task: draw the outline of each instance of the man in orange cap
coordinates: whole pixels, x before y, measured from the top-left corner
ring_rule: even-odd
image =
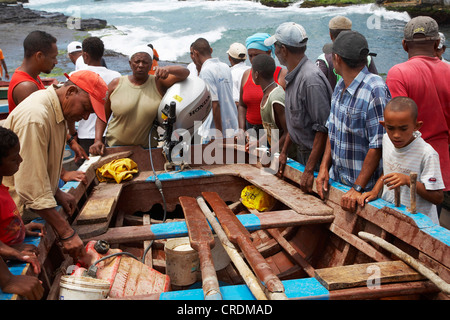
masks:
[[[56,206],[61,205],[67,215],[71,215],[74,211],[76,204],[75,198],[71,194],[61,191],[58,186],[62,165],[63,154],[67,136],[67,123],[87,119],[91,113],[95,112],[100,120],[106,122],[104,105],[109,90],[99,75],[91,71],[85,70],[73,74],[63,86],[53,85],[46,89],[37,91],[32,94],[10,113],[3,126],[10,129],[18,135],[21,147],[21,155],[23,161],[19,170],[13,177],[4,178],[4,185],[10,188],[10,192],[20,211],[25,207],[45,219],[55,230],[64,248],[74,259],[84,255],[84,247],[82,241],[63,216],[56,211]]]

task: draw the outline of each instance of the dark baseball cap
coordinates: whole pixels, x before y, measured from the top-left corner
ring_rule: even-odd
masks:
[[[332,48],[332,52],[344,58],[352,60],[359,60],[365,58],[369,55],[376,56],[376,54],[369,52],[368,44],[366,39],[363,35],[358,32],[348,30],[350,31],[342,31],[336,38],[333,43]]]
[[[410,20],[406,25],[404,29],[404,39],[407,41],[413,41],[434,40],[440,40],[439,33],[439,28],[437,22],[433,18],[426,16],[419,16]],[[414,38],[415,34],[421,34],[425,36],[421,38]]]

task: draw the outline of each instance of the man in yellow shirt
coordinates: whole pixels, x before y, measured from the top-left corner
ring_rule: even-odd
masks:
[[[56,206],[61,205],[67,215],[72,215],[76,206],[75,198],[71,194],[61,191],[58,186],[62,165],[63,155],[67,137],[67,123],[74,122],[88,118],[91,113],[95,112],[100,120],[106,122],[104,105],[107,95],[107,86],[97,73],[85,70],[73,74],[63,86],[53,85],[44,90],[39,90],[33,93],[11,112],[3,125],[18,134],[21,147],[21,155],[23,161],[19,170],[14,176],[4,180],[4,185],[10,188],[10,192],[20,211],[24,207],[38,214],[50,224],[56,232],[65,250],[75,259],[85,254],[83,243],[66,219],[56,211]]]

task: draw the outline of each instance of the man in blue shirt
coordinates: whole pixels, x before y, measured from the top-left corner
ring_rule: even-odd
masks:
[[[390,92],[381,77],[373,74],[368,71],[366,64],[369,53],[368,45],[364,36],[354,31],[344,31],[338,36],[333,44],[333,62],[336,70],[342,77],[337,84],[332,97],[330,115],[327,122],[328,132],[328,141],[316,182],[319,195],[324,199],[324,191],[328,190],[328,178],[352,187],[341,199],[341,206],[347,211],[355,211],[358,198],[365,188],[371,189],[383,171],[381,161],[383,128],[379,122],[383,120],[384,107],[391,98]]]

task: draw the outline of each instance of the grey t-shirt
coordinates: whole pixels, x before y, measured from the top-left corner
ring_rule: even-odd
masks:
[[[331,102],[332,90],[328,81],[316,64],[304,56],[296,68],[287,74],[285,78],[286,82],[285,98],[286,120],[288,131],[292,141],[298,145],[311,149],[314,141],[315,135],[317,131],[327,133],[327,129],[325,125],[329,115]]]

